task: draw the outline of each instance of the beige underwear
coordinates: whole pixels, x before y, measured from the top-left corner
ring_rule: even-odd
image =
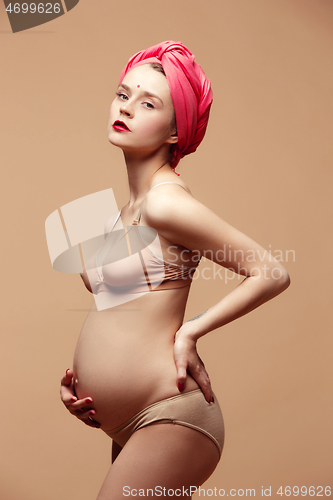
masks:
[[[152,404],[139,412],[123,424],[113,429],[104,432],[122,447],[123,447],[134,432],[148,425],[159,423],[171,423],[181,425],[192,428],[208,436],[216,445],[221,456],[224,440],[224,426],[222,414],[217,400],[214,394],[214,403],[208,403],[200,388],[196,390],[174,396]]]

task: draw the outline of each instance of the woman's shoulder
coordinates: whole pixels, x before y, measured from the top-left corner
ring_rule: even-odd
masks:
[[[182,180],[178,179],[180,180],[159,180],[154,183],[151,187],[150,191],[148,192],[147,196],[154,192],[155,191],[156,196],[154,197],[163,196],[163,193],[175,193],[175,196],[178,190],[180,192],[179,187],[186,191],[191,195],[193,196],[190,189],[186,183]],[[152,196],[149,197],[152,198]]]
[[[193,195],[189,187],[185,182],[176,180],[177,181],[163,181],[155,182],[150,189],[144,199],[144,203],[142,205],[142,213],[151,217],[160,215],[169,211],[172,207],[181,203],[184,198],[189,198],[193,199]]]
[[[176,180],[177,181],[161,181],[155,183],[147,194],[141,208],[141,214],[148,225],[157,229],[169,226],[174,224],[182,218],[188,216],[192,219],[193,210],[195,206],[201,205],[201,203],[195,199],[191,191],[185,182]]]

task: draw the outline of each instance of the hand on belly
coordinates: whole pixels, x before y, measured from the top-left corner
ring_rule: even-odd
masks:
[[[73,373],[70,369],[66,370],[66,375],[62,378],[60,391],[61,399],[64,404],[71,414],[75,416],[87,425],[93,427],[100,427],[100,423],[96,421],[93,417],[97,412],[93,409],[93,401],[91,397],[86,398],[82,399],[78,399],[75,390],[73,380]]]

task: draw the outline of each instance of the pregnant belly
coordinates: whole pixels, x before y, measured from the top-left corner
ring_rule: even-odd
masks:
[[[176,383],[176,369],[173,357],[173,339],[176,328],[169,323],[167,328],[160,327],[158,331],[150,325],[143,321],[134,328],[114,315],[111,322],[111,316],[106,313],[101,315],[100,313],[89,315],[83,328],[75,351],[73,368],[74,372],[75,390],[78,398],[92,397],[93,401],[92,406],[96,412],[94,419],[100,423],[103,430],[109,430],[120,425],[148,405],[179,393]],[[197,384],[189,375],[184,393],[198,388]]]

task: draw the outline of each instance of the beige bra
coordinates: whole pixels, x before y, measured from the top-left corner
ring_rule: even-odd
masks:
[[[92,256],[87,266],[87,274],[94,294],[111,291],[118,294],[125,293],[136,293],[166,289],[182,288],[191,284],[194,273],[199,262],[194,266],[181,265],[163,260],[162,252],[157,232],[148,226],[139,226],[143,199],[137,217],[127,229],[114,230],[120,218],[121,210],[118,214],[100,249]],[[180,184],[173,182],[164,182],[154,186],[151,190],[162,184],[176,184],[185,189]]]

